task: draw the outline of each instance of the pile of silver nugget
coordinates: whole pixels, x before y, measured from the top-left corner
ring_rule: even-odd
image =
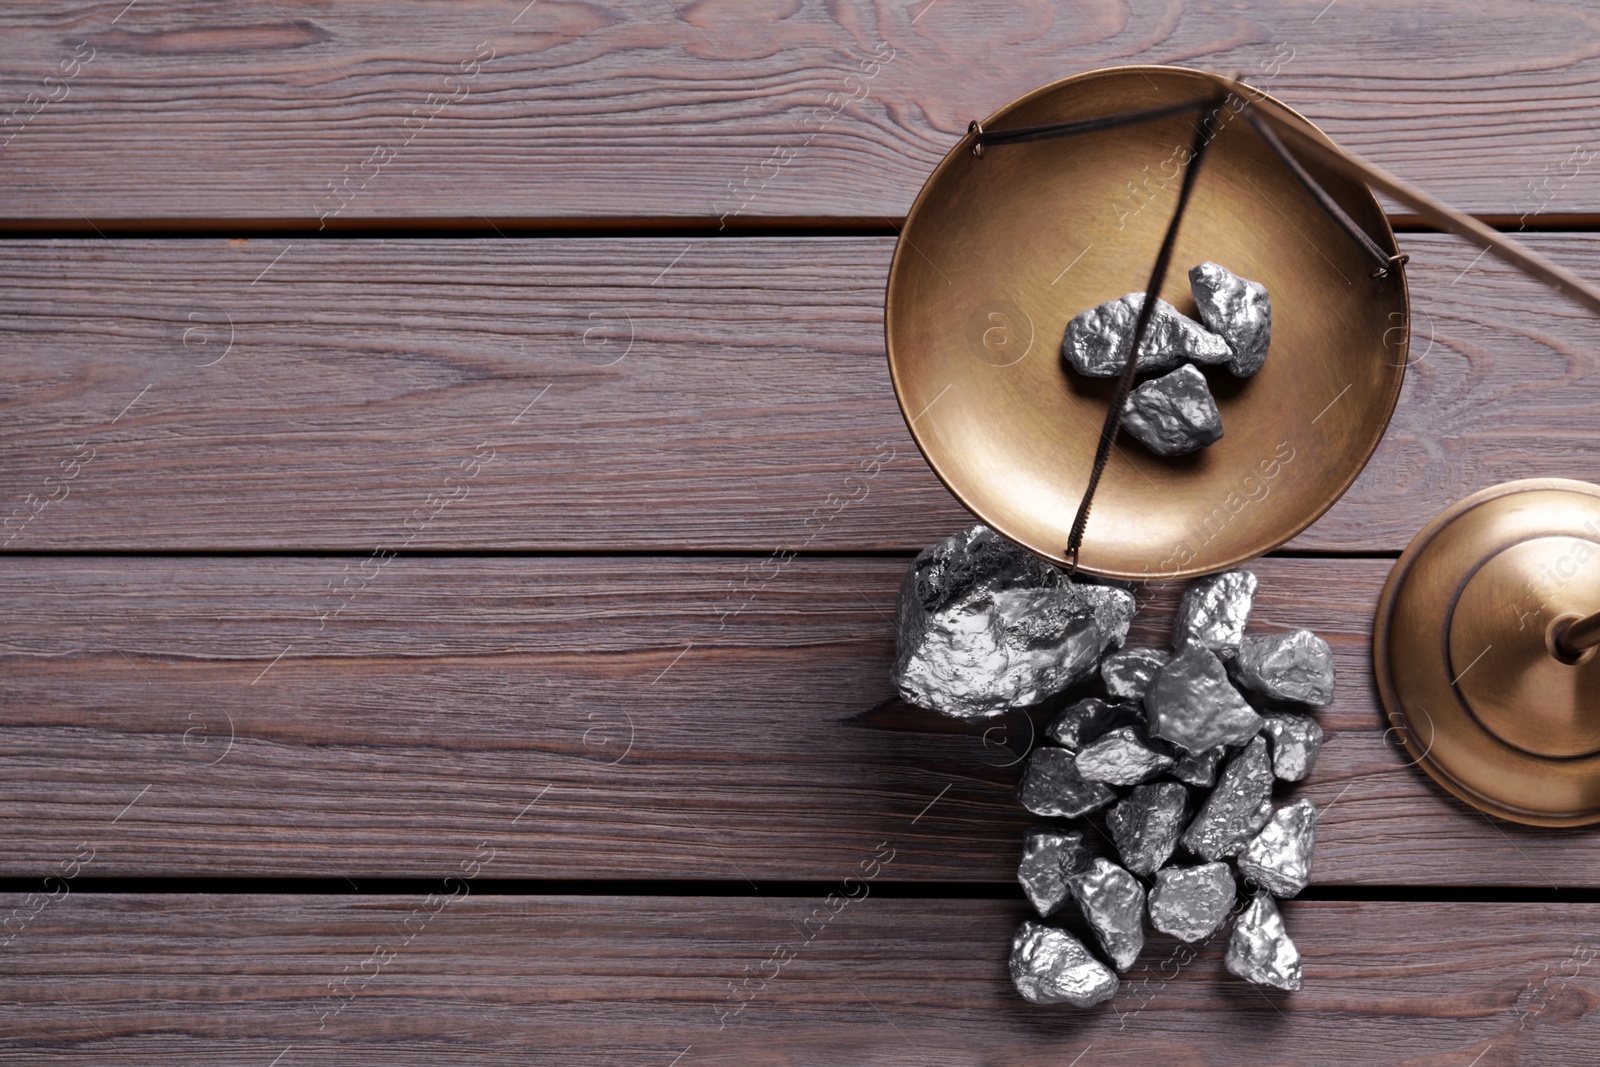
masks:
[[[1074,901],[1103,956],[1065,930],[1034,919],[1024,921],[1013,942],[1010,970],[1019,993],[1034,1003],[1089,1006],[1110,998],[1144,947],[1146,915],[1154,929],[1189,943],[1210,939],[1234,916],[1224,961],[1229,971],[1252,982],[1294,991],[1301,986],[1301,961],[1273,898],[1293,898],[1308,884],[1317,812],[1304,798],[1273,807],[1273,783],[1305,779],[1321,747],[1323,730],[1307,711],[1331,703],[1335,678],[1330,646],[1308,630],[1248,636],[1244,633],[1258,579],[1247,570],[1228,572],[1196,581],[1183,593],[1170,650],[1122,648],[1136,607],[1133,595],[1119,585],[1070,580],[1056,567],[980,525],[936,543],[918,556],[902,583],[894,682],[905,700],[963,719],[980,720],[1050,700],[1098,677],[1105,695],[1080,698],[1057,712],[1029,757],[1017,794],[1024,807],[1043,819],[1081,819],[1102,811],[1105,829],[1084,827],[1114,845],[1118,862],[1094,854],[1081,831],[1057,824],[1028,833],[1017,877],[1042,920]]]
[[[1124,408],[1122,426],[1149,449],[1160,456],[1180,456],[1210,445],[1224,436],[1219,412],[1205,378],[1194,364],[1226,365],[1236,377],[1252,377],[1263,365],[1270,342],[1271,306],[1265,286],[1239,277],[1216,263],[1206,262],[1189,271],[1190,288],[1203,324],[1187,317],[1166,301],[1158,299],[1138,355],[1136,369],[1139,374],[1160,373],[1132,389]],[[1144,300],[1144,293],[1131,293],[1078,314],[1068,323],[1062,343],[1062,356],[1077,373],[1092,377],[1115,377],[1122,373],[1135,322]]]

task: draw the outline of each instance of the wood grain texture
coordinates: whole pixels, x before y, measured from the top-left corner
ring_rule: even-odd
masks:
[[[1586,5],[1457,0],[1386,4],[1374,0],[1128,4],[1115,0],[978,6],[928,0],[761,0],[757,3],[604,0],[526,5],[524,0],[463,4],[141,3],[131,12],[117,3],[51,3],[8,12],[0,23],[8,47],[0,68],[4,218],[83,226],[84,218],[293,219],[308,223],[400,218],[583,219],[616,215],[740,219],[903,216],[926,175],[968,126],[1026,91],[1069,74],[1120,63],[1175,63],[1245,73],[1355,150],[1467,210],[1519,215],[1600,210],[1592,140],[1600,115],[1600,17]]]
[[[1221,940],[1192,949],[1155,935],[1112,1001],[1087,1011],[1031,1006],[1014,994],[1004,965],[1024,905],[1020,902],[885,899],[868,893],[808,928],[802,922],[833,907],[822,899],[501,898],[472,895],[464,882],[455,899],[69,895],[46,907],[6,945],[0,996],[9,1006],[0,1051],[8,1063],[173,1063],[402,1065],[452,1062],[563,1065],[939,1065],[1088,1065],[1399,1065],[1429,1067],[1592,1064],[1600,990],[1593,962],[1600,905],[1556,905],[1538,911],[1493,904],[1289,903],[1284,918],[1304,958],[1305,987],[1291,995],[1258,991],[1224,972]],[[785,947],[795,952],[774,978],[771,959]]]
[[[0,250],[0,412],[0,515],[5,549],[543,549],[918,549],[966,521],[909,439],[887,375],[882,342],[882,288],[893,243],[885,239],[563,240],[521,241],[249,242],[19,241]],[[1414,362],[1386,441],[1345,499],[1293,547],[1399,551],[1428,517],[1465,494],[1501,480],[1538,475],[1598,478],[1594,401],[1600,326],[1580,311],[1449,237],[1407,237],[1412,259]],[[1600,277],[1600,239],[1541,236],[1535,245],[1579,271]]]
[[[86,842],[96,876],[169,875],[448,876],[482,844],[497,850],[496,878],[676,877],[750,881],[841,878],[885,840],[896,850],[895,879],[1011,882],[1029,817],[1011,797],[1033,729],[1020,718],[987,731],[899,704],[889,683],[894,605],[904,559],[801,559],[765,569],[752,559],[394,559],[361,584],[359,559],[9,558],[0,563],[6,610],[0,617],[0,706],[7,708],[7,749],[0,757],[0,874],[45,876]],[[1497,825],[1441,792],[1408,762],[1378,709],[1370,678],[1369,626],[1387,561],[1259,560],[1258,631],[1310,624],[1334,645],[1341,679],[1336,704],[1318,715],[1330,735],[1312,779],[1278,795],[1304,795],[1323,808],[1314,878],[1319,884],[1600,885],[1600,861],[1584,833]],[[1131,643],[1165,645],[1176,589],[1152,588]],[[329,582],[348,590],[343,602],[328,598]]]

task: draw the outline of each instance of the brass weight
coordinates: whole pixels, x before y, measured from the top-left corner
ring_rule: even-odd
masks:
[[[1486,488],[1451,507],[1423,529],[1394,567],[1379,604],[1374,635],[1374,663],[1380,696],[1392,726],[1413,760],[1444,788],[1486,812],[1515,822],[1564,827],[1600,821],[1600,651],[1600,487],[1577,481],[1541,477]]]

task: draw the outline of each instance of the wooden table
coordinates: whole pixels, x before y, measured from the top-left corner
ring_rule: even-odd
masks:
[[[1006,978],[1006,945],[1026,909],[1013,878],[1027,815],[1010,799],[1016,747],[897,704],[888,681],[895,588],[913,552],[969,521],[918,456],[896,408],[883,361],[881,295],[898,223],[924,177],[972,119],[1057,76],[1127,61],[1242,70],[1351,147],[1593,278],[1600,277],[1600,9],[1572,4],[1240,0],[976,4],[969,0],[487,0],[478,4],[50,2],[5,11],[0,400],[4,512],[0,778],[0,1062],[159,1064],[1251,1064],[1593,1064],[1600,1031],[1600,857],[1591,835],[1491,823],[1409,768],[1378,708],[1369,670],[1371,614],[1390,563],[1426,519],[1470,490],[1537,473],[1595,480],[1600,323],[1469,248],[1397,216],[1414,293],[1414,361],[1390,433],[1360,481],[1318,525],[1259,565],[1263,624],[1313,626],[1333,642],[1342,679],[1320,765],[1298,792],[1324,808],[1314,886],[1284,910],[1306,962],[1303,992],[1270,996],[1225,975],[1216,943],[1193,958],[1157,937],[1112,1004],[1086,1013],[1027,1006]],[[1176,591],[1157,589],[1134,640],[1159,641]]]

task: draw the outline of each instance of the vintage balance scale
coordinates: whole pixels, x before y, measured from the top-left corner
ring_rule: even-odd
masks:
[[[1600,289],[1339,148],[1295,111],[1233,78],[1180,68],[1147,66],[1103,69],[1053,83],[1018,99],[973,127],[930,176],[909,213],[891,267],[885,308],[890,372],[911,433],[941,481],[982,521],[1040,555],[1099,576],[1138,580],[1185,578],[1227,569],[1286,544],[1330,508],[1366,465],[1390,421],[1407,365],[1409,323],[1404,261],[1373,188],[1600,313]],[[1488,488],[1452,506],[1426,526],[1393,568],[1375,620],[1374,664],[1384,709],[1417,764],[1454,795],[1500,818],[1538,825],[1578,825],[1600,820],[1600,486],[1559,479],[1533,479]],[[1151,291],[1186,309],[1186,267],[1209,259],[1268,286],[1274,306],[1272,356],[1252,379],[1212,383],[1227,435],[1199,453],[1165,461],[1117,439],[1113,416],[1133,377],[1087,383],[1064,373],[1057,350],[1068,318],[1128,291]]]

